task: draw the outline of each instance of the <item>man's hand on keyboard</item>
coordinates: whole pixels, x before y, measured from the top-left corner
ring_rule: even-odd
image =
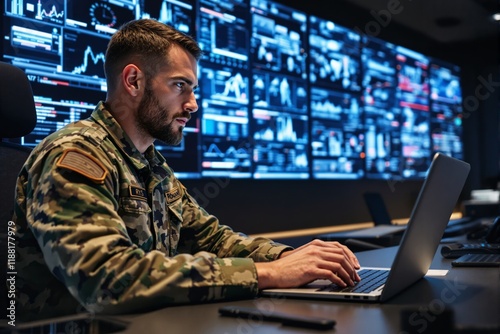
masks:
[[[356,271],[360,266],[356,256],[345,246],[337,242],[330,242],[318,240],[314,240],[294,250],[288,251],[283,253],[278,260],[270,262],[260,262],[256,264],[259,285],[259,289],[268,288],[284,288],[297,287],[311,282],[317,279],[326,279],[340,286],[352,286],[355,282],[361,280]]]

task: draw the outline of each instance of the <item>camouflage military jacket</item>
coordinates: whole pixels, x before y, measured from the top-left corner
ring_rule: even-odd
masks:
[[[143,311],[170,305],[253,297],[258,292],[256,271],[254,261],[268,261],[276,259],[287,247],[262,238],[251,238],[219,223],[216,217],[210,215],[191,197],[157,150],[152,145],[143,155],[137,150],[101,101],[89,118],[69,125],[49,136],[35,148],[19,175],[14,220],[17,230],[17,287],[20,291],[17,300],[17,313],[24,319],[59,315],[85,311],[105,313],[118,313]]]

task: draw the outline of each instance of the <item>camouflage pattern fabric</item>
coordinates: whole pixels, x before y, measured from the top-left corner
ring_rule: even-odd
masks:
[[[251,238],[224,225],[198,205],[165,162],[164,157],[152,146],[143,154],[139,153],[101,101],[89,118],[72,124],[49,136],[34,149],[20,173],[17,184],[16,210],[13,218],[17,229],[17,315],[23,320],[85,312],[108,313],[112,314],[145,311],[171,305],[246,298],[250,298],[258,294],[256,268],[253,262],[274,260],[288,247],[263,238]]]

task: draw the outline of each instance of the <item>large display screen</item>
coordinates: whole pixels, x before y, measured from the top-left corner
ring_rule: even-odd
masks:
[[[308,154],[309,150],[309,125],[307,91],[307,70],[306,66],[307,50],[307,14],[286,6],[264,0],[250,0],[251,25],[252,87],[252,109],[253,163],[253,178],[309,178]]]
[[[69,123],[89,116],[97,103],[106,98],[107,87],[103,69],[106,47],[110,37],[122,24],[132,19],[152,18],[172,26],[196,38],[204,52],[199,68],[198,112],[194,114],[184,132],[184,138],[178,146],[168,146],[159,141],[155,143],[179,178],[201,178],[214,177],[256,179],[420,179],[424,177],[434,153],[439,152],[463,159],[460,67],[390,42],[364,35],[360,32],[278,1],[255,0],[6,0],[2,2],[2,59],[24,70],[33,86],[38,117],[36,129],[26,137],[8,140],[33,147],[49,134]]]
[[[316,16],[309,16],[309,42],[310,64],[309,68],[311,124],[311,139],[312,177],[319,179],[357,179],[365,176],[363,163],[365,156],[365,135],[363,131],[363,109],[361,105],[361,36],[352,30]]]

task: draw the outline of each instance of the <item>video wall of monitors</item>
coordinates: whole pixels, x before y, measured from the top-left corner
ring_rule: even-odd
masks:
[[[459,67],[396,44],[369,36],[331,21],[275,1],[257,0],[5,0],[3,4],[2,27],[3,31],[2,60],[23,68],[32,84],[38,116],[37,126],[30,136],[11,140],[32,147],[50,133],[73,121],[88,117],[99,100],[105,100],[107,88],[103,68],[105,50],[110,37],[124,22],[140,18],[152,18],[173,26],[196,38],[204,52],[199,68],[198,112],[194,114],[185,130],[184,140],[177,146],[169,147],[158,141],[156,145],[180,178],[199,178],[220,177],[252,179],[420,179],[424,177],[434,153],[439,152],[462,159],[462,102]]]

